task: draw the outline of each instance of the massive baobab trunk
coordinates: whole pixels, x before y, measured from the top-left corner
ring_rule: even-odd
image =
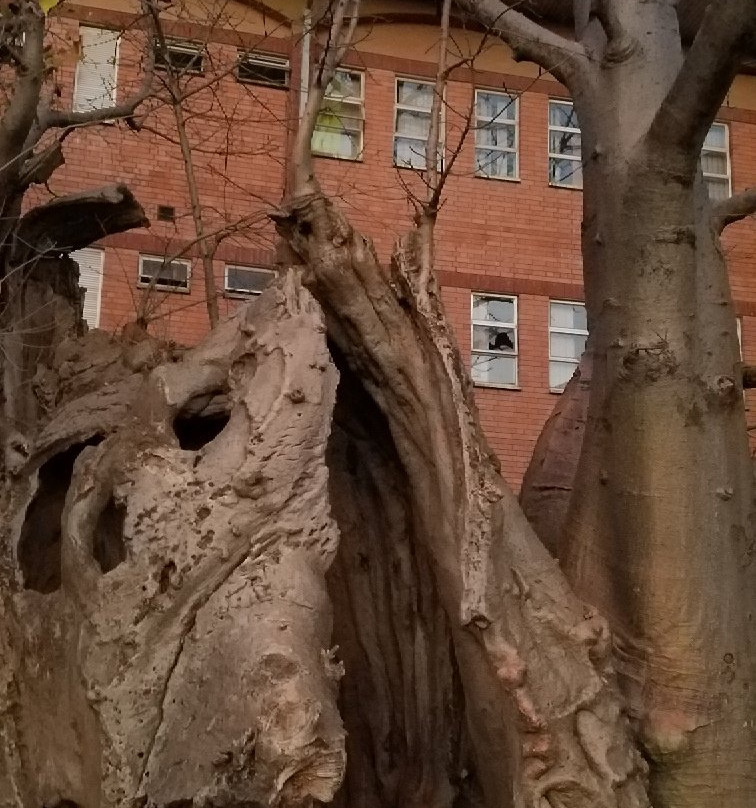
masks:
[[[71,282],[54,288],[74,312],[47,325],[32,383],[20,401],[29,415],[21,441],[7,439],[0,550],[0,805],[15,808],[96,808],[201,806],[311,808],[319,803],[372,808],[698,808],[750,806],[753,800],[751,477],[747,456],[732,311],[717,233],[728,212],[712,218],[696,168],[697,150],[733,69],[721,48],[743,44],[733,32],[755,15],[752,0],[728,0],[711,23],[714,39],[694,44],[683,68],[672,2],[597,2],[577,44],[550,34],[496,0],[463,3],[526,54],[549,67],[572,88],[584,131],[586,202],[584,244],[592,378],[585,434],[563,530],[564,496],[538,528],[562,560],[563,570],[541,543],[502,478],[480,429],[469,380],[443,313],[432,272],[432,236],[439,184],[388,268],[324,195],[313,175],[308,145],[324,91],[357,26],[358,0],[333,0],[330,31],[295,143],[290,196],[273,215],[293,265],[273,287],[194,349],[179,355],[135,331],[129,343],[94,334],[80,338]],[[582,419],[580,401],[564,399],[569,409]],[[616,632],[614,646],[602,609]]]
[[[565,497],[556,498],[554,516],[538,515],[575,590],[607,616],[615,636],[615,659],[639,738],[651,766],[651,797],[654,805],[681,808],[753,805],[756,696],[754,682],[753,482],[748,452],[734,311],[718,235],[727,218],[712,212],[697,164],[702,142],[756,30],[756,3],[746,0],[710,4],[694,43],[684,57],[674,2],[619,2],[575,3],[577,41],[568,41],[540,28],[496,0],[462,3],[474,16],[495,26],[516,51],[548,68],[571,89],[581,128],[584,183],[583,256],[592,376],[585,430],[564,526]],[[549,475],[534,467],[529,482],[548,486]],[[524,491],[524,502],[532,502],[536,491]]]

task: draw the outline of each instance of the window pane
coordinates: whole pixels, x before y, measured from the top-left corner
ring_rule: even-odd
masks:
[[[580,161],[554,158],[550,158],[549,165],[549,181],[553,184],[582,188],[582,167]]]
[[[584,351],[587,336],[583,335],[568,334],[556,332],[550,333],[550,356],[555,358],[570,359],[578,360]]]
[[[718,124],[714,123],[710,129],[704,141],[704,148],[708,147],[724,149],[727,145],[726,134],[726,127],[722,124]]]
[[[430,120],[430,116],[425,113],[403,110],[397,110],[396,132],[402,135],[416,137],[426,139],[429,132]]]
[[[397,81],[397,99],[398,103],[430,110],[432,105],[433,91],[432,85],[424,84],[406,80]]]
[[[516,119],[516,99],[506,95],[494,93],[487,93],[478,91],[477,96],[476,113],[479,118],[494,119],[498,122],[513,121]]]
[[[361,74],[357,73],[351,73],[344,71],[337,71],[326,92],[326,97],[335,98],[343,98],[347,97],[356,98],[361,98]]]
[[[572,133],[560,131],[549,131],[549,150],[551,153],[569,155],[581,157],[581,137],[580,133]]]
[[[705,174],[710,174],[727,175],[728,171],[727,166],[727,157],[725,153],[709,152],[703,152],[701,160],[702,169]]]
[[[478,173],[486,176],[504,178],[512,178],[517,176],[517,155],[513,152],[490,151],[483,149],[476,149],[476,169]]]
[[[226,290],[230,291],[241,292],[252,294],[259,294],[275,277],[275,273],[261,269],[233,266],[226,266]]]
[[[585,306],[577,303],[550,303],[550,326],[557,328],[564,328],[582,330],[587,330],[587,319]]]
[[[514,352],[516,348],[516,336],[513,328],[505,328],[489,326],[483,326],[473,325],[473,349],[478,350],[492,350],[506,352]]]
[[[577,367],[576,363],[569,362],[549,361],[549,385],[550,389],[562,389],[570,379],[574,373]]]
[[[716,201],[726,199],[730,196],[729,182],[725,179],[720,179],[708,178],[705,180],[708,190],[709,198]]]
[[[394,163],[398,166],[409,167],[421,169],[425,168],[426,164],[425,157],[425,151],[426,145],[424,140],[408,139],[396,136],[394,144]]]
[[[516,133],[514,125],[510,125],[488,124],[485,128],[481,128],[476,131],[476,144],[479,146],[495,146],[509,148],[514,148],[516,141]]]
[[[556,126],[578,128],[579,126],[576,113],[572,104],[550,102],[549,107],[549,124]]]
[[[516,358],[512,357],[474,354],[472,358],[471,374],[474,381],[493,384],[501,384],[512,385],[516,384]]]
[[[493,322],[515,324],[515,307],[514,300],[507,298],[489,297],[481,295],[473,295],[473,302],[472,319],[476,321],[489,321]]]

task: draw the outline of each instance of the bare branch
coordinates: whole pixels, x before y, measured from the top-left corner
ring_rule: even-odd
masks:
[[[146,59],[143,68],[143,76],[141,85],[137,92],[124,102],[106,108],[81,111],[63,110],[46,107],[39,110],[37,114],[37,124],[36,141],[46,131],[52,128],[72,128],[121,119],[128,119],[132,117],[137,109],[150,95],[153,89],[155,70],[153,49],[148,44],[145,50]],[[146,15],[151,19],[151,11],[154,7],[151,0],[143,0],[142,5]]]
[[[513,50],[516,59],[533,61],[555,76],[561,82],[571,88],[581,81],[588,69],[588,59],[583,45],[567,39],[551,31],[530,19],[511,5],[497,0],[457,0],[457,5],[507,43]]]
[[[746,54],[752,51],[756,37],[756,0],[725,0],[709,4],[694,41],[685,58],[675,81],[658,111],[647,136],[657,142],[690,154],[690,170],[695,171],[699,152],[712,121]]]
[[[123,185],[113,185],[96,190],[62,196],[47,203],[33,208],[21,219],[15,234],[15,256],[67,253],[86,246],[106,235],[149,224],[144,211],[128,188]]]
[[[721,234],[725,227],[756,213],[756,187],[752,187],[727,199],[721,201],[714,205],[712,212],[712,223],[716,232]]]
[[[314,73],[305,106],[292,149],[292,162],[294,166],[294,178],[293,187],[295,195],[313,192],[317,184],[312,170],[311,140],[327,88],[352,41],[359,18],[361,0],[333,0],[329,5],[331,21],[327,42],[320,56],[318,68]]]

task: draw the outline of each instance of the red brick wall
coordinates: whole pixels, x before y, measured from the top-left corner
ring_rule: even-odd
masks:
[[[580,224],[582,196],[579,191],[549,187],[547,180],[547,92],[563,97],[558,84],[541,79],[519,99],[520,181],[510,182],[473,177],[474,137],[465,143],[448,186],[438,228],[438,268],[444,288],[443,296],[464,357],[470,361],[470,292],[487,291],[519,295],[519,390],[477,388],[476,394],[484,427],[510,483],[517,488],[538,433],[556,398],[548,390],[548,298],[581,300]],[[67,166],[53,178],[52,190],[60,192],[121,180],[129,184],[153,220],[159,203],[177,207],[177,224],[155,222],[150,230],[106,239],[101,327],[114,331],[133,318],[145,292],[137,287],[138,252],[162,255],[178,251],[192,236],[185,180],[177,146],[147,131],[136,135],[121,124],[76,132],[66,142]],[[293,118],[295,92],[239,85],[230,74],[221,80],[217,92],[204,91],[191,102],[200,114],[193,136],[208,135],[208,144],[224,152],[225,134],[232,132],[232,154],[196,155],[204,209],[212,226],[275,205],[282,193],[285,171],[285,139]],[[427,77],[432,71],[432,64],[400,62],[369,54],[369,40],[362,44],[365,59],[352,55],[354,67],[366,64],[364,152],[361,162],[317,159],[317,171],[326,190],[340,200],[355,226],[374,240],[380,256],[387,260],[394,240],[410,226],[412,210],[402,183],[419,188],[415,174],[392,167],[395,70],[412,78],[412,66]],[[746,221],[729,229],[725,243],[738,310],[742,316],[744,356],[756,362],[756,227]],[[207,329],[201,273],[195,256],[193,278],[189,294],[150,292],[157,307],[153,329],[180,342],[195,342]],[[729,109],[733,187],[735,191],[756,183],[756,123],[752,112]],[[221,287],[224,261],[264,265],[272,263],[275,244],[274,232],[262,215],[255,227],[225,243],[216,256],[216,280]],[[447,146],[456,145],[461,119],[470,101],[470,84],[455,80],[447,90]],[[122,45],[119,83],[135,83],[138,42],[136,34]],[[502,75],[484,74],[491,89],[523,84],[523,77],[509,77],[503,64]],[[149,125],[167,133],[172,129],[171,113],[163,107],[150,115]],[[233,45],[213,45],[218,62],[235,58]],[[73,67],[60,72],[64,93],[70,95]],[[74,37],[77,21],[64,19],[58,24]],[[289,41],[279,38],[267,49],[285,52]],[[238,303],[222,299],[222,312],[229,313]],[[233,126],[227,127],[222,116],[231,115]]]

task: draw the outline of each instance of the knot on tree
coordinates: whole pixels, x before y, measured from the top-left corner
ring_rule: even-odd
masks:
[[[620,377],[634,384],[651,383],[656,382],[665,377],[673,376],[678,370],[679,364],[675,354],[666,339],[660,339],[656,342],[646,345],[632,345],[625,353],[621,361]]]

